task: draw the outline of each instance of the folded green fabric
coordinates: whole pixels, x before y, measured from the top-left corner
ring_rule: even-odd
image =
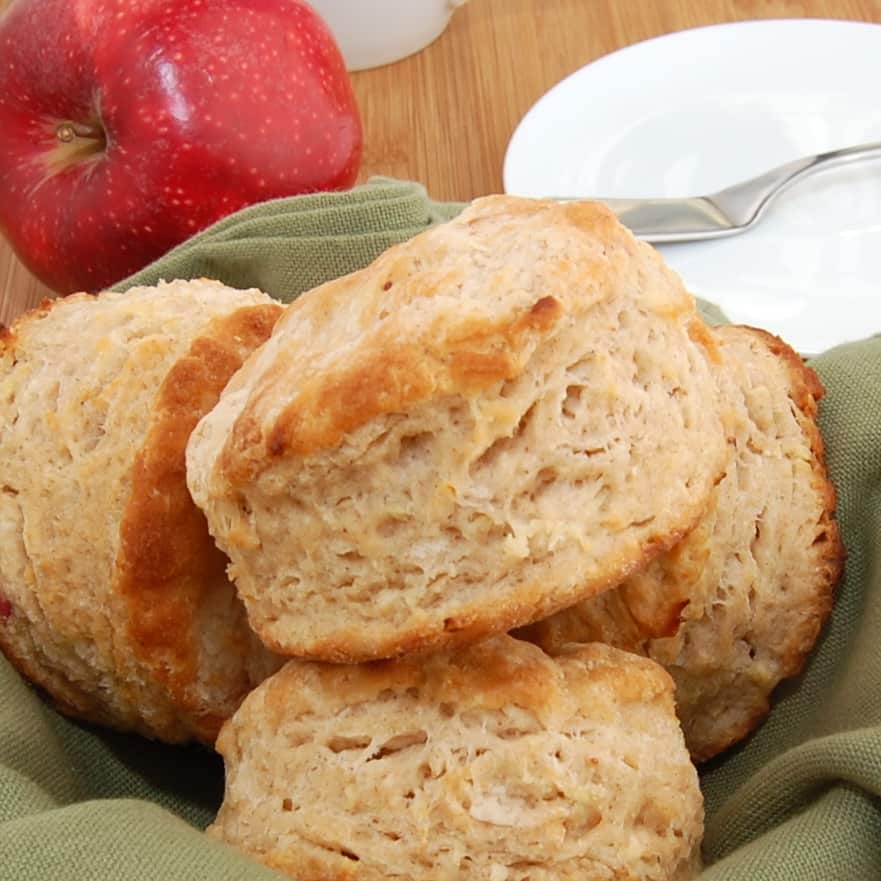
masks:
[[[881,340],[873,339],[833,349],[813,361],[828,391],[820,412],[831,473],[838,489],[839,514],[850,558],[830,625],[802,678],[781,688],[769,720],[753,737],[702,771],[708,813],[704,881],[817,881],[881,879],[881,462],[881,369]],[[267,880],[279,876],[203,835],[200,830],[211,820],[222,796],[222,766],[217,756],[195,748],[174,748],[72,722],[59,715],[0,658],[0,879],[113,879],[117,881]],[[320,282],[366,265],[385,248],[457,213],[461,205],[432,203],[418,184],[380,179],[347,193],[284,199],[249,208],[210,228],[119,286],[154,283],[161,278],[211,276],[240,287],[257,286],[286,301]]]
[[[163,279],[204,277],[218,279],[231,286],[241,288],[256,287],[287,303],[299,293],[369,264],[388,247],[408,239],[432,224],[450,219],[462,210],[462,204],[429,201],[424,188],[419,184],[376,177],[363,186],[343,193],[323,193],[273,200],[244,209],[181,244],[158,261],[120,283],[116,289],[124,290],[135,285],[152,285]]]

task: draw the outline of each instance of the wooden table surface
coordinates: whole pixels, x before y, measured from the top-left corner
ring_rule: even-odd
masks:
[[[416,55],[392,65],[352,75],[365,126],[365,151],[361,177],[380,174],[422,181],[435,198],[465,200],[502,189],[501,168],[506,145],[516,125],[528,108],[556,82],[589,62],[616,49],[661,34],[717,22],[762,18],[819,17],[881,22],[880,0],[613,0],[470,0],[454,17],[449,28],[435,43]],[[0,236],[0,323],[7,323],[51,293],[27,272]]]

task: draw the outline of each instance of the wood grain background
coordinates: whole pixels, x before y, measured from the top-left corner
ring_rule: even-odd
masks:
[[[589,62],[616,49],[661,34],[712,23],[750,19],[805,17],[834,18],[881,22],[881,0],[614,0],[470,0],[454,17],[448,30],[425,51],[394,64],[352,75],[365,127],[365,149],[361,179],[377,174],[420,180],[435,198],[463,200],[501,190],[503,155],[512,132],[529,107],[556,82]],[[16,260],[5,241],[0,237],[0,322],[7,323],[51,293]]]

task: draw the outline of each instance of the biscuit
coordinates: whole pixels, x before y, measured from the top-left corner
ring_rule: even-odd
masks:
[[[0,646],[11,662],[70,715],[174,742],[194,738],[209,743],[247,691],[280,663],[248,631],[243,608],[225,574],[226,559],[213,545],[204,518],[187,493],[183,450],[191,430],[247,355],[268,336],[282,308],[259,291],[236,291],[213,282],[193,281],[98,295],[79,294],[44,304],[4,331],[0,352],[0,632]]]
[[[822,439],[816,424],[817,402],[824,393],[818,377],[789,346],[766,332],[738,325],[715,329],[723,359],[719,380],[729,438],[730,462],[705,519],[679,545],[613,591],[584,602],[520,633],[552,651],[572,640],[600,640],[649,656],[666,667],[676,682],[677,704],[689,748],[696,761],[707,760],[749,734],[768,712],[773,687],[801,670],[831,609],[835,587],[841,575],[844,551],[834,513],[835,493],[825,471]]]
[[[351,666],[292,660],[248,696],[222,730],[217,745],[226,762],[226,796],[209,833],[300,881],[409,879],[494,879],[498,881],[589,881],[687,879],[695,875],[703,823],[702,797],[674,712],[672,681],[659,665],[604,645],[572,645],[553,660],[533,645],[502,635],[455,652]]]
[[[710,362],[716,351],[691,297],[653,249],[637,241],[602,205],[491,197],[478,201],[458,217],[386,252],[367,269],[307,292],[289,307],[267,344],[238,374],[192,435],[187,454],[188,484],[225,553],[252,626],[272,650],[298,657],[353,662],[464,643],[535,620],[609,587],[677,541],[701,516],[724,465],[725,445]]]

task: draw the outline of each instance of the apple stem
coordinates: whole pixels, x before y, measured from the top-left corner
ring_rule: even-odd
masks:
[[[78,123],[69,121],[66,121],[59,124],[56,129],[56,136],[58,140],[64,143],[70,143],[79,138],[87,138],[95,140],[104,140],[104,134],[102,129],[99,125]]]
[[[101,123],[96,119],[85,122],[76,122],[68,120],[57,123],[51,132],[54,137],[43,155],[47,176],[52,176],[81,163],[98,161],[105,153],[108,146],[107,136]]]

